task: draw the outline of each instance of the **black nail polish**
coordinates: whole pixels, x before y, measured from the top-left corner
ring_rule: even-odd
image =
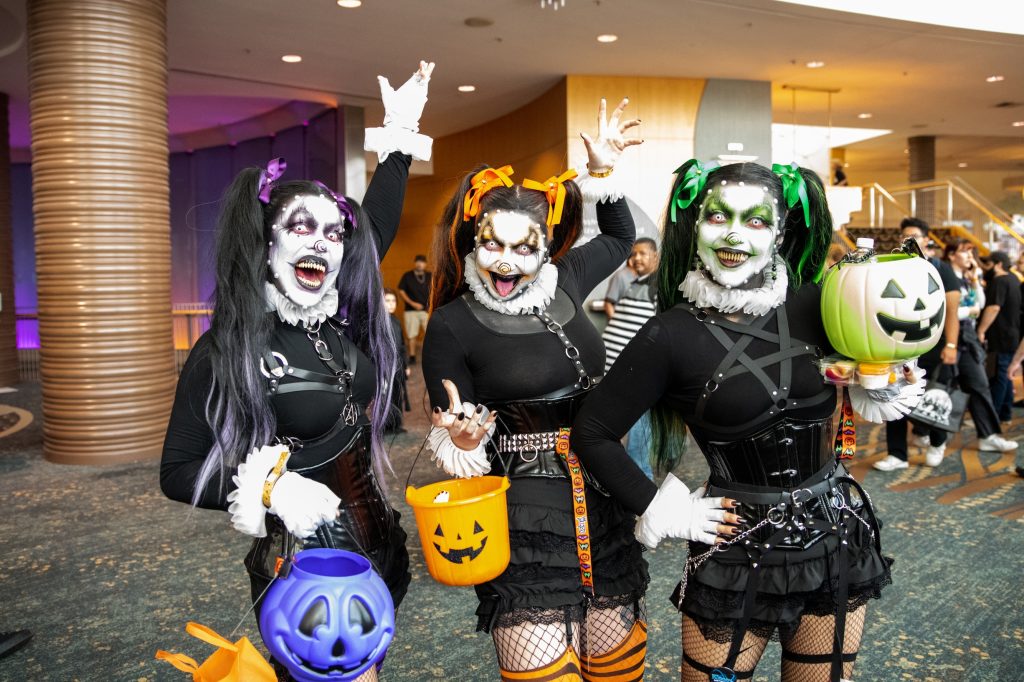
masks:
[[[436,414],[440,414],[441,413],[441,409],[439,407],[435,407],[432,411]]]
[[[465,415],[461,413],[458,416],[458,420],[461,421],[465,419]]]

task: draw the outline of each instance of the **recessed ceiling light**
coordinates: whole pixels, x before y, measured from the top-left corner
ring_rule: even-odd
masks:
[[[457,88],[459,92],[467,93],[474,92],[477,88],[473,85],[462,85]]]
[[[1012,126],[1017,127],[1024,127],[1024,121],[1016,121],[1012,123]]]
[[[816,60],[814,61],[810,61],[805,64],[809,68],[821,68],[825,66],[825,62]]]
[[[610,43],[614,42],[618,40],[618,36],[614,34],[602,34],[597,36],[597,41],[603,43]]]
[[[362,4],[362,0],[337,0],[338,6],[349,9],[354,8],[359,8]]]
[[[969,164],[965,162],[961,162],[957,164],[959,168],[966,168],[968,165]]]
[[[297,63],[302,61],[302,57],[299,55],[288,54],[281,57],[282,61],[289,63]]]
[[[986,81],[991,83],[994,82],[999,82],[1004,80],[1004,76],[1000,75],[993,75],[986,78]]]
[[[868,119],[872,118],[873,114],[866,112],[858,114],[858,118],[863,119]]]

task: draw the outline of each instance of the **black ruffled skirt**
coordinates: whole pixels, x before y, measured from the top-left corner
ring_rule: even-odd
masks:
[[[802,615],[832,616],[841,608],[851,612],[879,596],[883,587],[891,583],[890,568],[894,560],[880,554],[868,528],[854,516],[845,521],[849,530],[849,542],[846,554],[848,589],[846,604],[839,604],[837,598],[839,582],[839,538],[830,534],[807,549],[770,551],[763,555],[759,582],[748,631],[762,638],[778,637],[785,639],[796,631]],[[744,593],[750,571],[750,561],[742,547],[734,546],[715,554],[698,568],[689,578],[681,610],[698,624],[704,637],[722,643],[729,643],[743,613]],[[690,542],[690,554],[695,557],[711,548],[707,544]],[[677,593],[672,602],[679,608]]]
[[[550,622],[567,618],[577,620],[582,618],[588,606],[603,608],[634,603],[644,595],[649,579],[646,560],[642,556],[642,547],[634,538],[635,517],[610,498],[587,488],[588,519],[594,558],[594,598],[589,598],[582,588],[575,536],[570,483],[568,479],[532,477],[514,478],[508,493],[511,557],[509,567],[498,578],[475,587],[481,604],[477,608],[478,630],[489,631],[496,626],[508,626],[525,622]]]

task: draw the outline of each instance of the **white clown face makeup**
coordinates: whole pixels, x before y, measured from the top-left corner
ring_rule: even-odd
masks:
[[[547,258],[547,239],[544,227],[525,213],[506,211],[495,211],[484,214],[479,222],[476,241],[477,245],[475,253],[478,273],[488,292],[496,299],[504,301],[513,298],[525,290],[537,277]]]
[[[315,306],[335,283],[344,254],[343,238],[343,222],[340,211],[332,198],[304,193],[283,204],[275,220],[268,255],[268,262],[272,280],[280,292],[299,307]]]
[[[772,261],[775,246],[780,232],[779,228],[777,204],[769,192],[759,186],[740,183],[717,185],[707,194],[698,217],[697,254],[709,275],[715,282],[727,288],[756,287],[762,285],[764,279],[758,276]]]

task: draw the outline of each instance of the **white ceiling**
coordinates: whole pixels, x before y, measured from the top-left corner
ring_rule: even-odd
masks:
[[[386,74],[397,86],[423,57],[438,62],[422,129],[435,137],[491,120],[543,92],[565,74],[637,75],[771,80],[775,121],[793,123],[793,91],[782,86],[833,90],[830,117],[826,94],[802,89],[796,91],[796,123],[892,129],[893,134],[872,142],[872,148],[901,154],[907,135],[980,136],[1011,148],[1006,154],[988,151],[972,163],[995,169],[1024,168],[1024,127],[1012,128],[1010,122],[1024,120],[1024,104],[996,109],[999,102],[1024,103],[1024,36],[956,29],[850,14],[765,0],[569,0],[562,10],[542,9],[538,0],[364,0],[362,8],[343,10],[332,0],[168,0],[170,127],[172,134],[227,125],[295,99],[367,105],[370,123],[378,117],[376,73]],[[28,142],[26,50],[24,44],[0,59],[0,89],[11,94],[12,143],[18,147]],[[23,23],[25,0],[0,0],[0,6]],[[468,16],[492,19],[492,26],[472,29],[463,24]],[[619,41],[602,45],[594,39],[599,33],[618,33]],[[1006,13],[1024,13],[1024,2],[1003,2]],[[304,56],[300,64],[284,64],[279,57],[289,52]],[[457,93],[456,86],[467,83],[478,86],[474,94]],[[232,103],[213,107],[210,97],[234,97]],[[807,69],[806,61],[824,60],[825,68]],[[1002,83],[986,83],[985,76],[1004,75]],[[865,155],[886,164],[887,153]],[[861,111],[874,114],[870,121],[856,118]]]

